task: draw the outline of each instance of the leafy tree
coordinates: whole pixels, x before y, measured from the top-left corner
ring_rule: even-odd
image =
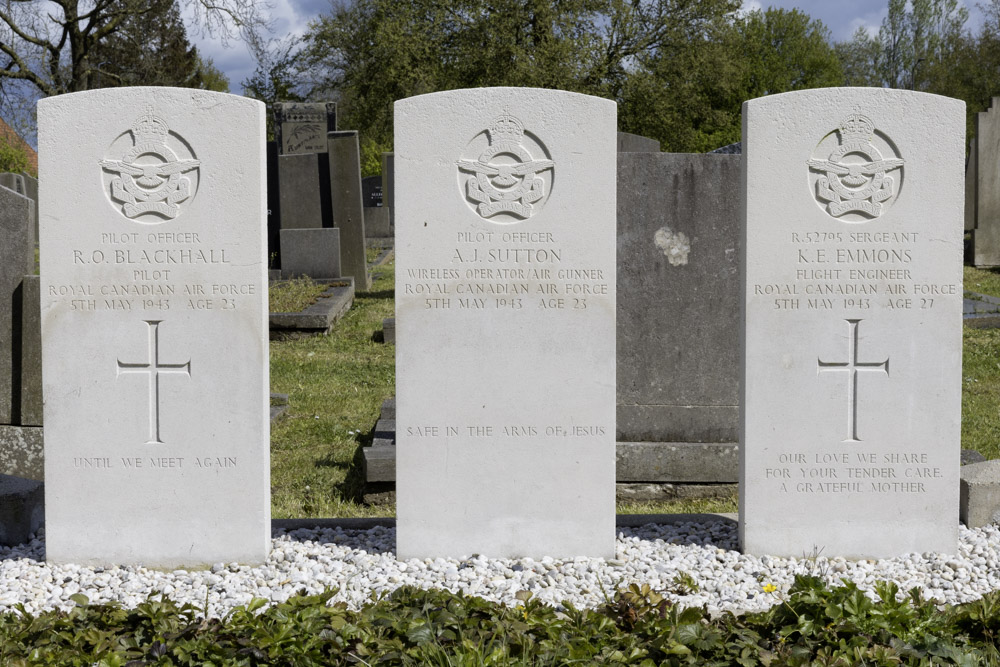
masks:
[[[736,0],[495,0],[358,0],[350,5],[342,4],[310,26],[298,64],[312,99],[337,99],[345,126],[357,128],[382,147],[391,143],[393,101],[414,95],[463,87],[508,85],[557,88],[620,99],[634,74],[643,69],[643,62],[658,51],[679,52],[688,36],[717,18],[739,8]]]
[[[100,59],[100,48],[114,48],[107,42],[127,29],[153,17],[164,2],[141,0],[18,0],[0,5],[0,86],[11,80],[25,82],[43,96],[86,90],[101,85],[108,85],[108,79],[120,75],[110,63]],[[238,34],[253,47],[260,47],[262,31],[267,27],[256,0],[184,0],[184,4],[193,11],[192,28],[220,38],[224,43]]]
[[[29,171],[30,167],[27,154],[22,147],[13,143],[5,136],[0,135],[0,172],[12,172],[17,173]]]
[[[145,11],[126,15],[115,32],[94,47],[91,57],[98,71],[90,83],[91,87],[106,87],[151,85],[204,88],[206,75],[214,77],[214,85],[220,85],[218,78],[222,73],[201,59],[195,47],[190,44],[177,4],[172,0],[150,0]],[[224,86],[228,90],[228,80]]]
[[[844,84],[848,86],[866,86],[877,87],[881,85],[881,78],[878,70],[880,42],[870,35],[864,27],[858,27],[849,41],[841,42],[834,45],[835,51],[841,63],[844,75]]]

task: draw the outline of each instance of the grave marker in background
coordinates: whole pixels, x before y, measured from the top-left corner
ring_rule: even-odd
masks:
[[[247,98],[198,90],[136,87],[99,90],[47,98],[38,103],[40,172],[43,183],[41,242],[45,414],[46,552],[49,561],[85,564],[138,563],[153,567],[203,566],[220,561],[261,562],[266,556],[270,535],[264,104]]]
[[[741,463],[741,542],[746,553],[798,556],[813,554],[859,558],[890,557],[909,552],[953,552],[957,545],[961,392],[964,103],[945,97],[889,89],[820,89],[769,96],[743,104],[743,142],[745,213],[744,336]]]
[[[395,104],[396,194],[398,204],[396,287],[398,431],[397,494],[397,554],[402,558],[448,556],[612,556],[614,552],[614,502],[616,109],[612,101],[561,91],[497,88],[449,91],[402,100]]]
[[[337,130],[336,103],[332,102],[323,103],[285,102],[274,104],[276,142],[281,155],[327,152],[327,133]]]

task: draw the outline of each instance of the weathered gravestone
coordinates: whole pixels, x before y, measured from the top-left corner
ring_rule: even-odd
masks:
[[[50,561],[84,563],[140,563],[154,567],[202,566],[220,561],[261,562],[266,556],[270,536],[264,104],[243,97],[196,90],[138,87],[99,90],[47,98],[38,103],[40,175],[44,183],[41,233],[44,388],[45,402],[46,555]]]
[[[307,154],[281,155],[277,157],[278,173],[278,192],[280,223],[280,229],[303,229],[328,228],[334,226],[330,189],[330,181],[329,162],[326,154],[307,153]]]
[[[798,556],[815,553],[856,558],[894,557],[909,552],[953,552],[957,547],[961,389],[964,103],[949,98],[900,90],[844,88],[802,91],[752,100],[743,105],[743,140],[745,216],[745,281],[740,510],[742,547],[747,553]]]
[[[339,231],[340,269],[342,275],[354,278],[356,289],[364,291],[370,286],[366,257],[365,234],[360,169],[360,152],[357,131],[342,131],[328,133],[329,183],[334,224]]]
[[[395,103],[395,146],[400,166],[396,179],[399,215],[396,273],[398,431],[397,492],[397,554],[402,558],[448,556],[613,556],[614,548],[615,245],[615,105],[610,101],[562,91],[498,88],[449,91],[406,99]]]
[[[394,153],[385,151],[382,155],[382,169],[381,173],[382,179],[382,190],[383,206],[388,209],[390,230],[395,228],[395,190]]]
[[[617,152],[660,152],[660,141],[640,135],[623,132],[617,132]]]
[[[362,177],[362,185],[366,238],[387,238],[392,236],[389,224],[389,208],[383,205],[382,186],[382,176]]]
[[[362,187],[363,207],[383,207],[382,186],[382,176],[366,176],[361,179]]]
[[[986,268],[1000,266],[1000,98],[994,97],[990,108],[985,112],[976,113],[974,145],[970,154],[970,160],[974,160],[971,170],[975,185],[970,194],[973,202],[966,201],[967,210],[971,207],[972,220],[967,221],[965,227],[972,231],[972,258],[975,266]]]
[[[0,424],[19,424],[21,408],[21,355],[20,316],[24,276],[33,273],[33,247],[30,226],[32,203],[29,199],[6,187],[0,187],[0,233],[4,242],[0,246]]]
[[[323,103],[285,102],[273,104],[275,123],[275,138],[281,155],[312,153],[327,153],[327,133],[337,129],[336,103],[331,102]]]
[[[618,314],[617,357],[617,478],[620,483],[733,483],[737,482],[739,319],[739,208],[740,156],[726,155],[620,152],[618,156],[617,237]]]

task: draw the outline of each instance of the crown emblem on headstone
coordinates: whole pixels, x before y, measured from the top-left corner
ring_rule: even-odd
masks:
[[[815,182],[815,196],[831,216],[839,217],[849,213],[859,213],[869,218],[878,218],[883,212],[885,203],[896,194],[898,182],[886,173],[897,169],[902,170],[905,161],[898,157],[883,157],[882,152],[873,143],[875,136],[875,123],[867,116],[855,110],[842,121],[838,129],[839,145],[825,158],[812,158],[807,161],[809,169],[823,173]]]
[[[155,145],[160,146],[164,145],[169,130],[165,121],[155,115],[152,106],[147,106],[144,113],[133,122],[131,129],[136,145]]]
[[[459,170],[474,174],[465,183],[465,195],[470,201],[477,202],[476,210],[482,218],[488,218],[505,212],[522,219],[528,219],[535,211],[535,205],[546,196],[545,181],[539,176],[540,172],[555,168],[552,160],[534,158],[524,145],[525,128],[522,122],[505,110],[494,120],[486,131],[490,145],[474,160],[462,159],[457,162]]]
[[[493,123],[488,130],[491,144],[495,144],[511,142],[518,144],[521,142],[524,132],[523,123],[506,111],[493,121]]]
[[[167,143],[170,134],[168,124],[149,107],[132,123],[131,130],[133,146],[118,159],[102,159],[98,162],[104,170],[116,175],[111,181],[111,199],[122,204],[121,210],[126,217],[134,219],[146,213],[153,213],[165,219],[176,218],[180,211],[180,205],[192,197],[192,181],[182,174],[199,169],[200,161],[195,159],[180,159]]]

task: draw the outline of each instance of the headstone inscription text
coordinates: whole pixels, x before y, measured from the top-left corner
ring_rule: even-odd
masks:
[[[39,104],[40,175],[48,185],[43,191],[41,235],[47,558],[54,562],[143,564],[158,567],[201,566],[221,561],[258,562],[264,560],[270,537],[265,205],[264,105],[232,95],[168,88],[122,88],[51,97]],[[81,132],[81,125],[108,130]]]
[[[794,556],[819,552],[826,556],[889,557],[913,551],[955,551],[957,538],[961,347],[964,108],[960,101],[921,93],[875,89],[822,89],[761,98],[745,103],[743,138],[745,204],[744,329],[741,447],[741,540],[746,552]]]
[[[403,558],[437,556],[609,556],[613,553],[614,515],[615,297],[615,105],[609,101],[561,91],[501,88],[451,91],[396,102],[397,292],[397,439],[398,555]]]

